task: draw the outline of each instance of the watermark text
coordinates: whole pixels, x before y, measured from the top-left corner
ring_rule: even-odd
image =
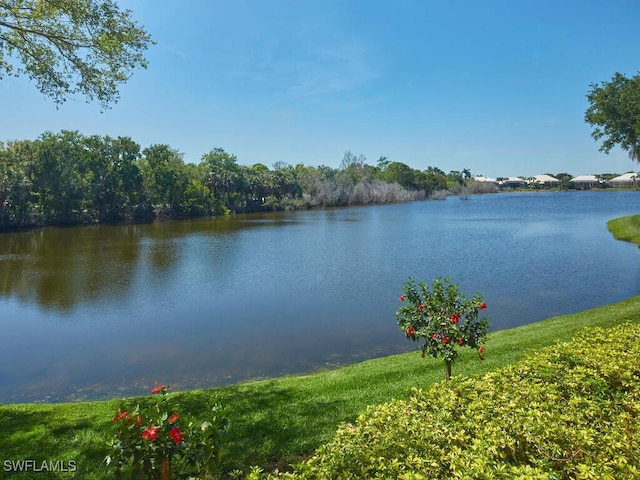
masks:
[[[23,459],[21,460],[5,460],[3,463],[3,470],[6,472],[74,472],[77,470],[77,462],[73,460],[68,461],[48,460]]]

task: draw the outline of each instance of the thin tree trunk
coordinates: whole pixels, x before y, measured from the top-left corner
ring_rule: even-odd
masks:
[[[162,463],[161,474],[161,480],[170,480],[170,465],[169,460],[168,458],[164,458]]]
[[[451,361],[445,361],[446,373],[446,380],[449,381],[451,377],[451,373],[452,365]]]

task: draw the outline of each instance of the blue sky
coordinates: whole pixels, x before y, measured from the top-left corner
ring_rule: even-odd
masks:
[[[0,140],[34,139],[45,131],[78,130],[82,133],[131,137],[143,147],[163,142],[184,153],[185,161],[198,163],[202,155],[216,146],[236,155],[240,164],[285,162],[338,167],[345,151],[365,155],[372,165],[383,155],[422,170],[432,165],[445,171],[466,169],[488,176],[527,176],[543,173],[619,173],[640,169],[622,150],[601,154],[583,119],[589,84],[609,80],[616,70],[631,77],[640,70],[640,3],[635,0],[532,0],[353,0],[191,0],[187,2],[160,0],[121,0],[120,6],[131,9],[135,18],[150,32],[157,44],[148,51],[149,69],[138,71],[121,89],[121,101],[101,114],[99,104],[88,104],[81,98],[70,100],[58,109],[25,78],[0,79]]]

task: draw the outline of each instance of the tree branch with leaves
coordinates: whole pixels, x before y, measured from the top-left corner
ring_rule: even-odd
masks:
[[[153,42],[149,34],[132,19],[130,10],[120,10],[117,4],[110,0],[6,0],[0,2],[0,80],[6,75],[18,76],[27,75],[44,95],[52,98],[58,106],[78,93],[89,101],[97,100],[103,110],[119,100],[119,86],[130,78],[135,69],[148,67],[144,53]]]
[[[640,74],[629,78],[619,73],[615,73],[610,81],[599,84],[591,84],[591,89],[587,95],[590,106],[585,113],[585,121],[595,127],[591,135],[596,140],[604,139],[599,150],[608,154],[612,148],[617,146],[626,151],[631,159],[640,162]]]

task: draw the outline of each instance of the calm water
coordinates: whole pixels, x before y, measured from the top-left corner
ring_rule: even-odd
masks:
[[[428,283],[436,276],[452,276],[469,296],[480,290],[485,296],[493,329],[502,329],[618,301],[640,293],[640,248],[614,239],[606,229],[606,220],[640,212],[640,192],[547,193],[490,195],[372,207],[266,214],[137,225],[45,229],[0,236],[0,402],[56,401],[144,394],[155,380],[171,384],[173,389],[218,385],[252,378],[311,371],[416,348],[397,329],[394,315],[401,286],[409,274]]]

